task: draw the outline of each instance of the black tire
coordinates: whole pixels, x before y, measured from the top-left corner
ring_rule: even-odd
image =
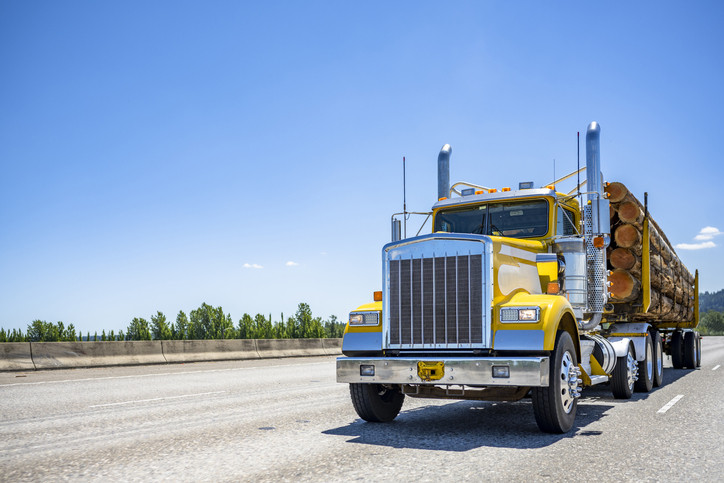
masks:
[[[697,357],[696,366],[697,368],[701,367],[701,336],[698,332],[697,335]]]
[[[636,379],[636,372],[638,367],[633,356],[633,349],[630,344],[626,355],[618,357],[614,369],[611,383],[613,396],[617,399],[630,399],[633,394],[634,386]]]
[[[653,383],[654,387],[659,387],[663,385],[663,347],[661,335],[658,331],[654,331],[653,334],[654,362],[654,376]]]
[[[674,368],[679,369],[684,368],[683,343],[683,332],[677,331],[672,334],[670,344],[670,349],[672,360],[672,364]]]
[[[653,386],[654,378],[654,372],[655,358],[653,345],[650,334],[646,338],[644,351],[645,355],[645,359],[638,363],[638,378],[635,383],[635,392],[650,392]]]
[[[683,353],[683,362],[685,367],[692,369],[696,369],[698,348],[697,337],[695,332],[689,331],[684,334]]]
[[[532,392],[532,400],[535,418],[539,428],[542,432],[559,434],[567,432],[573,427],[577,410],[577,397],[572,390],[578,388],[578,364],[576,351],[571,336],[564,330],[557,335],[554,353],[550,359],[550,378],[548,387],[533,387]]]
[[[350,383],[350,393],[353,405],[358,415],[367,422],[388,422],[393,420],[400,412],[405,396],[400,391],[399,387],[389,388],[378,384],[358,383]]]

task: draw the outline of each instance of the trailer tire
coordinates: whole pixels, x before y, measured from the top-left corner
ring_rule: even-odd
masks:
[[[350,393],[353,405],[358,415],[367,422],[388,422],[393,420],[400,412],[405,396],[401,392],[399,387],[390,388],[379,384],[359,383],[350,383]]]
[[[653,334],[654,362],[654,370],[653,387],[659,387],[663,385],[663,345],[661,335],[658,331],[654,331]]]
[[[680,369],[684,367],[683,346],[683,333],[679,331],[675,331],[671,336],[670,346],[670,350],[672,361],[673,368]]]
[[[577,397],[575,393],[578,389],[578,369],[577,354],[572,339],[568,332],[562,331],[557,335],[555,349],[550,360],[550,378],[548,387],[533,387],[532,392],[532,401],[536,423],[542,432],[559,434],[568,432],[574,424],[577,408]]]
[[[694,331],[684,333],[683,354],[683,358],[684,366],[691,369],[695,369],[697,366],[697,358],[698,346],[696,334]]]
[[[629,399],[632,397],[635,383],[637,376],[637,372],[638,366],[633,355],[633,349],[630,344],[627,354],[618,358],[613,372],[611,384],[614,398],[619,399]]]
[[[638,363],[638,378],[635,383],[635,388],[636,392],[650,392],[653,386],[655,368],[655,357],[654,350],[650,334],[646,336],[645,349],[645,358]]]
[[[697,361],[696,366],[697,368],[701,367],[701,341],[702,337],[698,332],[697,334]]]

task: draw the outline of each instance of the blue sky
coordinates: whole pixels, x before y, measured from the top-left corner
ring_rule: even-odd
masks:
[[[724,9],[722,2],[557,2],[554,7],[542,2],[172,2],[8,1],[0,4],[0,328],[24,328],[34,319],[72,323],[83,332],[124,329],[133,317],[147,317],[161,309],[170,319],[205,302],[222,307],[237,321],[244,313],[293,314],[299,301],[309,303],[315,315],[343,317],[381,288],[381,246],[389,240],[389,215],[402,209],[402,155],[407,157],[407,208],[426,212],[436,199],[436,157],[443,143],[452,144],[451,178],[495,187],[516,186],[518,181],[550,182],[554,173],[572,172],[576,164],[576,133],[595,120],[601,124],[603,173],[607,181],[622,181],[640,198],[648,190],[650,210],[690,270],[700,269],[702,291],[724,289],[724,221],[721,198],[724,169],[720,146],[723,107]]]

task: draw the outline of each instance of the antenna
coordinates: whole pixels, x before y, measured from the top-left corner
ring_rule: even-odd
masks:
[[[556,169],[555,157],[553,160],[553,179],[556,180]],[[554,193],[555,191],[555,182],[554,180],[553,187]]]
[[[578,171],[577,182],[577,196],[580,196],[580,132],[577,132],[577,167]]]
[[[406,206],[406,171],[405,158],[403,155],[403,214],[404,238],[406,238],[406,223],[407,219]]]

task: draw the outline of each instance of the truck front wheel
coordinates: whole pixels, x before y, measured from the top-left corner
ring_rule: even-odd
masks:
[[[572,428],[575,419],[577,408],[577,398],[579,394],[578,369],[577,354],[570,335],[564,331],[558,334],[553,355],[550,360],[550,379],[548,387],[534,387],[532,391],[532,399],[535,418],[540,430],[549,433],[566,433]]]
[[[389,387],[378,384],[360,383],[350,383],[350,393],[354,408],[359,416],[366,421],[371,422],[387,422],[391,421],[399,414],[404,400],[404,396],[398,387]]]

